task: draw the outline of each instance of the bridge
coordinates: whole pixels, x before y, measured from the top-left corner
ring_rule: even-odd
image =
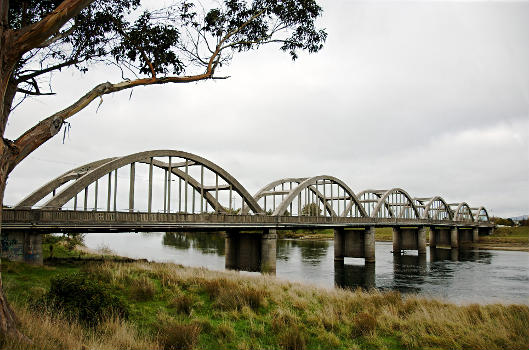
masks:
[[[494,227],[484,206],[472,207],[465,202],[448,203],[440,196],[414,198],[401,188],[381,190],[370,189],[356,193],[343,181],[333,176],[325,175],[303,178],[286,178],[269,183],[252,196],[230,173],[211,161],[194,154],[175,150],[153,150],[95,161],[70,170],[37,189],[11,208],[4,208],[2,227],[3,255],[11,259],[37,263],[42,263],[42,233],[107,232],[215,230],[226,232],[226,267],[235,268],[250,256],[259,262],[259,269],[266,272],[275,272],[276,229],[309,229],[334,228],[335,261],[343,261],[344,257],[364,258],[366,263],[375,261],[375,244],[374,231],[376,227],[393,227],[393,253],[398,254],[403,250],[417,250],[419,254],[426,254],[426,231],[430,230],[430,247],[444,246],[457,249],[461,243],[477,241],[480,234],[490,234]],[[257,243],[249,242],[247,232],[257,233]]]

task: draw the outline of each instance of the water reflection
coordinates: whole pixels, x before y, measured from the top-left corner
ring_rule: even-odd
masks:
[[[295,240],[290,239],[286,240],[278,240],[277,245],[277,260],[288,261],[289,257],[293,255],[295,250],[299,250],[303,262],[313,265],[319,265],[327,255],[331,241],[327,240]]]
[[[342,288],[353,289],[360,288],[368,290],[376,287],[375,278],[375,263],[359,264],[345,264],[339,260],[334,263],[334,269],[335,285]]]
[[[396,290],[443,298],[454,302],[496,302],[529,303],[529,256],[528,252],[470,250],[428,249],[426,256],[407,253],[400,256],[392,256],[392,242],[376,242],[376,264],[365,265],[363,259],[347,259],[345,264],[335,266],[333,241],[287,240],[279,239],[277,243],[277,277],[281,279],[304,282],[327,287],[337,286],[345,288],[376,288],[386,290]],[[135,258],[144,258],[155,261],[167,261],[190,266],[201,266],[215,270],[225,270],[225,238],[223,233],[203,232],[184,233],[178,232],[169,233],[112,233],[88,234],[85,239],[87,247],[94,249],[103,246],[110,248],[118,254]],[[245,253],[254,256],[259,255],[258,250],[241,249],[241,259]],[[350,265],[351,260],[356,262]]]
[[[400,255],[395,255],[393,261],[393,271],[394,275],[393,280],[393,289],[403,292],[412,293],[418,293],[421,291],[421,287],[425,282],[425,277],[427,274],[426,254],[414,255],[402,254]]]
[[[225,256],[225,242],[223,234],[207,232],[166,232],[163,237],[163,244],[169,246],[186,250],[192,248],[196,249],[206,254],[215,254],[221,256]]]

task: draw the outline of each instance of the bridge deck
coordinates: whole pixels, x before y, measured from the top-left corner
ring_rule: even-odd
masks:
[[[12,231],[31,231],[37,233],[66,232],[119,232],[142,231],[215,230],[237,229],[256,230],[268,228],[285,229],[307,228],[316,229],[320,228],[357,227],[373,226],[378,227],[402,227],[433,226],[466,228],[483,227],[494,227],[490,222],[471,222],[444,220],[392,218],[364,218],[317,216],[279,216],[257,215],[236,215],[209,213],[205,214],[165,213],[81,211],[59,210],[13,209],[4,209],[3,214],[2,229]]]

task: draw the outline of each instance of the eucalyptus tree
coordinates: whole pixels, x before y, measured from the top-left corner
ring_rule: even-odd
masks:
[[[207,6],[197,0],[181,0],[162,8],[152,8],[156,1],[122,0],[0,0],[0,133],[2,137],[0,144],[0,200],[2,201],[8,175],[24,158],[60,131],[70,118],[94,101],[104,95],[140,86],[175,83],[188,83],[202,80],[227,78],[217,75],[218,68],[227,63],[238,53],[256,49],[268,44],[275,44],[295,60],[300,51],[315,52],[320,50],[326,38],[326,31],[317,28],[315,21],[322,13],[321,7],[313,0],[217,0]],[[87,74],[105,65],[118,67],[120,72],[113,82],[103,82],[87,89],[86,93],[66,107],[49,116],[35,116],[41,120],[14,140],[4,138],[6,126],[12,111],[29,97],[42,98],[54,94],[52,78],[64,70],[75,69]],[[17,332],[14,316],[0,287],[0,332]]]

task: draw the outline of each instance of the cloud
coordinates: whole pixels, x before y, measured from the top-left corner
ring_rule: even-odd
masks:
[[[441,195],[450,201],[467,201],[472,205],[484,205],[497,215],[529,214],[527,195],[529,188],[529,65],[529,2],[416,2],[326,1],[321,4],[326,12],[320,23],[330,32],[324,51],[314,55],[302,55],[296,63],[273,47],[238,56],[222,73],[233,77],[227,80],[134,89],[132,94],[124,92],[105,97],[97,113],[97,102],[71,119],[70,137],[62,145],[62,135],[45,144],[15,169],[9,180],[4,202],[14,204],[32,189],[70,168],[97,159],[152,149],[180,149],[198,154],[214,161],[230,172],[252,193],[270,181],[284,177],[329,174],[345,180],[353,189],[402,187],[414,196]],[[120,76],[105,66],[86,75],[67,71],[55,77],[57,97],[31,100],[15,112],[8,127],[8,137],[15,137],[37,121],[65,107],[94,85],[106,80],[117,81]]]

